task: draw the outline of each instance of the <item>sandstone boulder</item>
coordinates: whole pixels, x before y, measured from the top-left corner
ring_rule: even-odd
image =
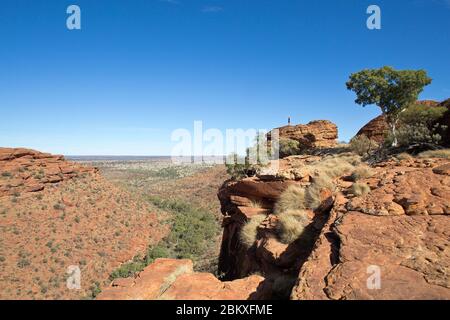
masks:
[[[289,139],[299,141],[301,149],[326,148],[334,147],[337,144],[338,132],[337,126],[332,122],[325,120],[316,120],[318,121],[313,121],[305,125],[289,125],[274,129],[274,130],[278,130],[279,139]],[[270,141],[273,134],[273,131],[268,134],[268,141]]]
[[[384,140],[385,134],[386,133],[388,129],[388,125],[383,115],[380,115],[370,121],[358,131],[357,136],[364,135],[368,137],[370,139],[375,141],[381,144]]]

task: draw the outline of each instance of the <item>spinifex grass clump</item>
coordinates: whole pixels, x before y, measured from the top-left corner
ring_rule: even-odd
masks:
[[[373,170],[368,166],[366,165],[359,165],[354,171],[351,176],[353,181],[355,181],[355,182],[360,180],[372,177],[374,174]]]
[[[352,185],[351,192],[356,196],[362,196],[366,194],[370,193],[371,189],[370,188],[367,184],[363,183],[355,183]]]
[[[305,167],[305,171],[309,172],[312,178],[311,184],[305,187],[298,185],[290,185],[281,195],[275,206],[275,213],[278,217],[278,235],[280,240],[285,243],[291,243],[301,237],[309,223],[309,220],[305,210],[311,209],[315,211],[322,203],[321,194],[322,190],[328,190],[332,192],[335,190],[334,180],[342,175],[354,172],[356,167],[361,163],[360,157],[352,154],[342,154],[335,156],[330,156]],[[367,173],[362,173],[362,170],[358,170],[360,175]]]
[[[250,247],[254,244],[257,239],[257,233],[259,225],[266,219],[266,215],[256,215],[252,217],[247,221],[247,222],[242,228],[240,233],[240,237],[241,241],[245,246]]]
[[[282,243],[289,244],[293,242],[299,238],[303,233],[305,228],[309,223],[306,212],[299,210],[288,210],[278,215],[278,221],[277,232],[279,236]]]
[[[419,158],[439,158],[450,159],[450,149],[443,149],[439,150],[432,150],[423,152],[418,155]]]

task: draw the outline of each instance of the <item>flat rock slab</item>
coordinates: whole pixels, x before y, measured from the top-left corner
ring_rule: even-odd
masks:
[[[114,280],[111,286],[97,296],[97,300],[251,300],[270,299],[271,291],[271,283],[266,281],[263,277],[255,275],[241,279],[227,282],[223,282],[219,280],[213,275],[209,273],[195,273],[193,270],[193,264],[191,260],[181,259],[157,259],[151,264],[138,274],[137,278],[118,279]]]
[[[334,265],[328,260],[323,258],[323,254],[331,254],[330,247],[338,242],[322,239],[315,251],[320,256],[313,256],[304,266],[300,274],[301,279],[293,293],[293,298],[300,299],[331,299],[335,300],[364,299],[450,299],[450,216],[373,216],[357,212],[347,212],[341,222],[335,229],[335,233],[338,237],[340,245],[338,262]],[[379,272],[379,286],[374,284],[374,272]],[[321,288],[314,284],[322,284]]]

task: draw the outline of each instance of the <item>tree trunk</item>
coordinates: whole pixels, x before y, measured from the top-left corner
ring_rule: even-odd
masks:
[[[389,123],[389,125],[391,128],[391,132],[393,137],[392,146],[393,147],[397,147],[398,145],[397,133],[396,130],[398,122],[400,118],[400,114],[406,110],[406,107],[399,112],[399,113],[395,115],[395,119],[391,120],[390,121],[389,117],[387,118]]]
[[[391,131],[393,138],[392,145],[390,146],[394,147],[397,147],[398,145],[398,141],[396,133],[396,125],[397,121],[394,121],[391,125]]]

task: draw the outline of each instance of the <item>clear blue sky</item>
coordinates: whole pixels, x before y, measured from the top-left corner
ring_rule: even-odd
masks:
[[[316,119],[329,119],[339,126],[341,140],[348,140],[369,120],[379,113],[376,106],[363,108],[354,104],[354,94],[346,90],[345,83],[350,73],[363,69],[388,65],[401,69],[426,69],[434,81],[423,93],[420,98],[441,100],[450,97],[450,0],[337,0],[333,1],[233,0],[134,0],[127,1],[101,0],[2,0],[0,10],[0,146],[20,146],[69,155],[156,155],[169,154],[173,144],[170,140],[171,131],[178,128],[192,129],[194,120],[203,120],[205,128],[271,128],[285,124],[289,114],[297,124]],[[66,7],[71,4],[80,5],[82,12],[82,31],[66,30]],[[371,31],[366,28],[366,8],[372,3],[382,8],[382,31]]]

